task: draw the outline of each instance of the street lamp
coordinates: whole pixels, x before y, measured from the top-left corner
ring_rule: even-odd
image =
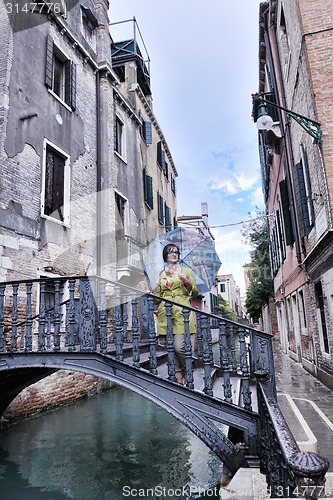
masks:
[[[288,117],[292,118],[299,123],[301,127],[315,139],[320,145],[322,142],[322,132],[320,129],[320,123],[297,113],[280,106],[271,101],[267,101],[263,96],[259,96],[258,115],[257,122],[256,122],[258,130],[270,130],[273,125],[273,121],[272,117],[268,113],[267,106],[272,106],[278,109],[285,111]]]

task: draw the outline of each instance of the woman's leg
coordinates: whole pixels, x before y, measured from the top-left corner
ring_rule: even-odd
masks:
[[[185,338],[184,334],[175,334],[174,337],[175,364],[176,378],[177,380],[185,376],[186,367],[185,348]],[[192,354],[194,349],[195,333],[190,335],[191,340]]]

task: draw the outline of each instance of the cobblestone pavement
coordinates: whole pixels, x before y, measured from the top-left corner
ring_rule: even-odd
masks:
[[[333,472],[333,392],[303,368],[301,364],[296,362],[281,350],[278,339],[273,340],[275,370],[276,374],[276,382],[279,405],[284,416],[300,447],[305,451],[313,451],[328,459],[330,463],[329,472]]]

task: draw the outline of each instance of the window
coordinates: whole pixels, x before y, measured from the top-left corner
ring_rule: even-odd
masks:
[[[43,155],[42,197],[42,215],[55,220],[65,225],[69,225],[70,184],[70,160],[68,155],[60,149],[46,140],[44,140]]]
[[[176,181],[173,175],[171,173],[171,190],[174,195],[176,195]]]
[[[170,206],[169,208],[165,202],[164,210],[165,216],[165,225],[166,231],[170,231],[172,229],[171,216],[171,211]]]
[[[152,144],[152,123],[150,122],[143,121],[141,127],[141,134],[147,145]]]
[[[91,9],[81,6],[82,18],[82,33],[85,39],[96,52],[96,34],[95,29],[98,25],[97,19],[91,10]]]
[[[116,213],[115,211],[116,233],[116,256],[118,265],[123,264],[127,264],[127,261],[129,252],[128,243],[126,237],[126,232],[128,225],[128,200],[126,199],[118,193],[115,193]]]
[[[157,192],[158,206],[158,220],[161,225],[164,225],[165,220],[164,209],[164,201],[162,196],[158,193]]]
[[[296,208],[301,239],[309,234],[313,225],[313,208],[311,196],[311,189],[308,172],[308,167],[306,153],[304,146],[301,144],[301,161],[293,167],[293,179],[294,183]]]
[[[76,109],[76,65],[62,53],[58,47],[54,43],[52,37],[47,36],[46,61],[45,78],[45,83],[51,92],[72,109]]]
[[[152,177],[148,175],[147,176],[146,169],[143,169],[143,182],[144,196],[144,200],[149,209],[153,209],[153,184]]]
[[[162,143],[160,140],[157,144],[157,162],[162,171],[165,173],[166,169],[165,154],[164,150],[162,148]]]
[[[123,158],[121,159],[125,159],[126,155],[125,142],[125,127],[123,121],[117,116],[116,115],[115,126],[115,151]]]
[[[277,208],[273,225],[270,235],[270,243],[271,260],[273,273],[275,276],[286,256],[285,247],[284,234],[283,236],[282,223],[280,203],[278,201],[278,206]]]
[[[300,320],[302,332],[303,333],[307,326],[306,313],[305,303],[304,298],[303,290],[300,290],[299,293],[299,300],[300,316]]]
[[[325,308],[325,303],[322,286],[320,281],[315,284],[315,293],[317,313],[318,325],[320,333],[320,339],[322,348],[325,353],[330,354],[330,348],[329,344],[327,327],[326,323]]]
[[[288,246],[293,244],[294,240],[292,228],[291,214],[290,211],[289,197],[288,196],[286,180],[282,180],[279,184],[282,209],[283,218],[285,235],[286,243]]]

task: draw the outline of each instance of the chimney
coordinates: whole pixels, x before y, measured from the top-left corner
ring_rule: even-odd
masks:
[[[202,202],[201,205],[201,213],[202,217],[207,224],[208,224],[208,206],[207,202]]]

